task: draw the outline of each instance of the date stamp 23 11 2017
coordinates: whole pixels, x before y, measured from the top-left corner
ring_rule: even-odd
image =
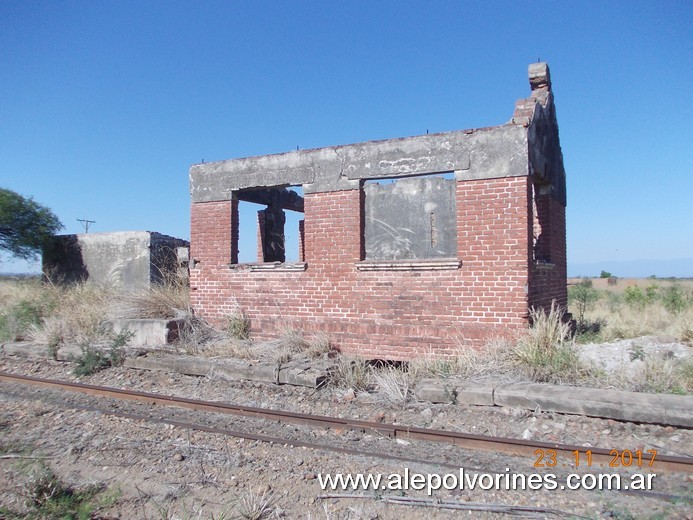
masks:
[[[559,460],[559,455],[556,449],[538,449],[534,451],[535,458],[533,466],[536,468],[548,467],[546,468],[563,467],[609,467],[613,468],[622,467],[653,467],[655,463],[657,452],[656,450],[621,450],[613,449],[609,451],[609,461],[605,463],[598,463],[592,460],[594,459],[592,450],[576,450],[572,451],[572,457],[565,457],[566,460]]]

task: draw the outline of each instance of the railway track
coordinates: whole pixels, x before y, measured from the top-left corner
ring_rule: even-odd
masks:
[[[271,421],[326,429],[351,430],[377,434],[391,438],[412,439],[453,445],[464,449],[489,451],[530,457],[536,460],[538,452],[542,456],[551,453],[565,457],[585,456],[586,448],[579,446],[473,434],[364,421],[207,401],[49,379],[0,372],[0,381],[15,383],[160,406],[184,408],[211,413],[250,417]],[[211,427],[202,425],[116,412],[107,413],[142,420],[163,422],[171,425],[259,441],[329,450],[352,454],[375,456],[409,462],[416,462],[421,460],[389,454],[378,454],[343,448],[337,448],[309,442]],[[659,472],[665,471],[693,473],[693,458],[657,454],[652,468]],[[600,464],[607,467],[614,458],[613,450],[589,447],[589,454],[593,465]],[[451,467],[458,467],[453,464],[441,464]]]

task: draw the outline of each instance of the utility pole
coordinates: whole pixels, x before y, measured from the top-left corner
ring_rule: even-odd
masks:
[[[85,233],[88,233],[89,228],[90,224],[92,224],[96,222],[97,221],[85,219],[80,219],[78,218],[77,220],[82,223],[83,226],[85,230]]]

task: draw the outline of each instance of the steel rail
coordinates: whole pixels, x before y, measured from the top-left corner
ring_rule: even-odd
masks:
[[[407,457],[390,453],[368,451],[285,438],[228,429],[194,423],[185,422],[130,413],[89,407],[80,407],[79,410],[85,410],[126,419],[173,426],[182,429],[187,429],[265,443],[327,451],[356,456],[433,466],[439,468],[460,469],[460,464],[433,460],[424,460],[412,457]],[[629,495],[675,502],[691,502],[691,497],[660,492],[640,490],[631,490],[619,489],[618,492]],[[489,472],[489,469],[476,468],[465,465],[465,470],[472,470],[478,473]]]
[[[156,405],[181,407],[194,410],[253,417],[283,423],[290,423],[316,427],[372,432],[393,438],[409,438],[433,442],[451,444],[465,449],[491,451],[530,457],[535,460],[540,449],[545,455],[548,450],[554,450],[557,454],[572,457],[576,451],[583,457],[586,451],[590,451],[593,467],[609,467],[608,463],[614,459],[612,450],[538,441],[501,437],[497,437],[451,431],[430,429],[394,424],[363,421],[262,408],[186,398],[64,381],[0,372],[0,381],[30,385]],[[652,470],[693,473],[693,458],[657,454]]]

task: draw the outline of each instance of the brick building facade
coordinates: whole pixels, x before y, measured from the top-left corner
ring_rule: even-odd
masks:
[[[338,348],[371,358],[406,359],[430,352],[443,356],[452,352],[460,343],[481,346],[490,337],[510,334],[528,326],[528,308],[549,306],[552,300],[566,306],[565,177],[548,65],[540,63],[529,65],[530,97],[517,101],[511,121],[495,127],[427,135],[193,165],[191,169],[191,241],[190,288],[196,314],[220,326],[228,316],[243,312],[249,319],[254,337],[271,338],[284,328],[327,332]],[[238,263],[239,200],[266,205],[258,216],[258,262]],[[302,213],[298,262],[284,261],[285,210]],[[302,187],[303,196],[288,187]]]

